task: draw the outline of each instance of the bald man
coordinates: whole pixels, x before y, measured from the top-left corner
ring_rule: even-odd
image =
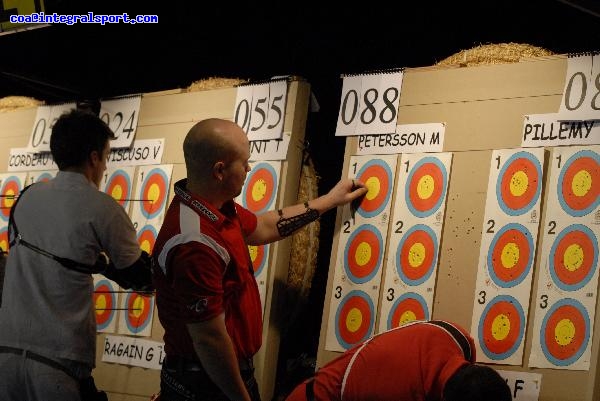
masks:
[[[262,245],[282,239],[315,220],[324,212],[363,196],[368,191],[362,183],[348,179],[341,180],[327,194],[308,202],[257,215],[233,201],[241,192],[249,167],[249,142],[245,133],[238,125],[230,121],[212,118],[198,122],[189,131],[183,143],[187,177],[174,185],[175,196],[169,207],[154,247],[156,299],[159,318],[165,330],[164,338],[166,356],[161,373],[161,401],[209,400],[260,401],[252,360],[261,345],[262,337],[262,307],[247,245]]]

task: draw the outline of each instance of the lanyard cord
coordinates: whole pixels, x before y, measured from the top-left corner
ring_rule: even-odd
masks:
[[[14,217],[14,213],[19,200],[27,189],[31,187],[34,184],[30,184],[21,191],[17,199],[13,205],[10,211],[8,228],[10,241],[8,246],[22,245],[38,253],[56,261],[67,268],[78,272],[87,274],[94,273],[99,273],[105,270],[108,262],[105,258],[100,257],[98,262],[94,265],[89,265],[78,262],[71,259],[58,256],[24,240],[18,230]],[[101,259],[105,259],[103,264]]]

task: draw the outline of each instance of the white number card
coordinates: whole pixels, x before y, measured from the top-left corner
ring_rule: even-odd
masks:
[[[101,101],[100,118],[107,123],[115,135],[115,139],[110,142],[110,148],[126,148],[130,147],[134,140],[138,121],[141,99],[141,95],[137,95]]]
[[[562,100],[559,112],[558,120],[600,120],[600,53],[592,53],[590,54],[569,56],[568,60],[568,64]]]
[[[255,84],[238,86],[234,111],[234,121],[245,130],[250,140],[280,139],[283,133],[286,102],[287,102],[287,80],[279,80],[261,84]]]
[[[403,77],[403,70],[344,77],[336,131],[336,136],[346,136],[388,134],[396,132],[397,114]]]
[[[76,108],[76,103],[72,102],[55,105],[41,106],[37,108],[36,116],[29,142],[27,147],[29,151],[34,153],[45,152],[50,152],[50,138],[54,124],[60,115],[72,109]]]

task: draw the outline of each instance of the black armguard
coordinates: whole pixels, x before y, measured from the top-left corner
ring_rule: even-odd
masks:
[[[281,237],[286,237],[290,235],[297,230],[314,221],[319,218],[319,213],[317,210],[309,208],[308,202],[305,202],[306,211],[304,213],[294,216],[288,218],[284,218],[281,210],[278,211],[280,218],[277,223],[277,228],[279,233]]]
[[[125,289],[131,289],[138,292],[151,292],[154,290],[152,282],[151,259],[150,255],[147,252],[143,251],[140,257],[134,264],[126,268],[120,269],[115,268],[114,264],[110,263],[102,274],[106,277],[115,282]]]

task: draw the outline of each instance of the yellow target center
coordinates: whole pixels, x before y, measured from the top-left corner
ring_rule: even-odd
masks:
[[[95,306],[96,310],[96,314],[99,315],[104,314],[107,306],[106,296],[103,293],[96,298]]]
[[[580,170],[574,175],[573,180],[571,186],[572,191],[574,195],[581,197],[585,196],[591,189],[592,185],[592,177],[590,173],[586,170]]]
[[[13,205],[15,200],[14,198],[15,194],[14,190],[8,188],[5,194],[4,201],[5,206],[9,208]]]
[[[160,196],[160,189],[158,185],[153,183],[154,184],[151,184],[149,189],[148,192],[148,197],[152,204],[158,200]]]
[[[420,199],[429,199],[432,195],[434,191],[435,187],[435,181],[431,175],[424,175],[419,179],[416,190],[418,195]]]
[[[258,179],[253,185],[251,194],[254,201],[258,201],[262,200],[265,196],[267,191],[267,187],[266,183],[264,179]]]
[[[9,251],[8,250],[8,242],[5,240],[1,240],[0,243],[0,248],[5,252]]]
[[[353,333],[355,332],[361,327],[362,323],[362,315],[361,311],[357,308],[351,308],[346,318],[346,326],[348,330],[349,331]]]
[[[524,171],[520,170],[515,172],[511,178],[510,185],[510,191],[512,195],[517,196],[522,196],[526,192],[528,188],[529,182],[527,174]]]
[[[138,296],[134,301],[132,306],[132,310],[130,312],[130,316],[134,318],[139,318],[142,314],[144,311],[144,302],[143,298]]]
[[[372,252],[371,247],[368,243],[364,242],[360,242],[360,243],[357,247],[355,254],[355,262],[361,267],[365,265],[371,260],[371,256]]]
[[[520,253],[519,248],[515,243],[510,242],[505,245],[502,250],[501,257],[502,266],[509,269],[515,266],[519,260]]]
[[[148,253],[151,253],[152,249],[151,248],[151,244],[149,240],[143,240],[140,245],[141,249]]]
[[[258,254],[258,247],[253,245],[249,245],[248,248],[251,260],[254,262],[256,261]]]
[[[581,246],[577,244],[572,244],[567,247],[564,253],[563,258],[563,262],[564,266],[567,270],[572,272],[578,270],[582,266],[584,259],[584,252]]]
[[[413,321],[417,319],[416,315],[413,311],[409,310],[407,310],[401,314],[399,322],[399,326],[403,325],[409,322]]]
[[[555,328],[555,339],[557,343],[562,346],[565,346],[570,344],[574,338],[576,333],[575,325],[573,323],[570,319],[561,319],[558,323]]]
[[[493,338],[497,341],[501,341],[505,339],[510,332],[510,321],[508,317],[503,314],[498,314],[493,320],[491,330],[492,328],[492,334]]]
[[[111,196],[116,200],[121,200],[123,195],[123,191],[121,186],[119,185],[115,185],[117,186],[114,186],[111,192]]]
[[[410,248],[408,256],[408,261],[410,266],[414,268],[418,267],[422,265],[425,259],[426,251],[425,246],[421,242],[417,243],[414,243]]]
[[[366,180],[365,184],[368,190],[368,191],[365,196],[368,200],[372,200],[376,198],[379,194],[381,190],[381,184],[378,178],[374,177],[370,177]]]

